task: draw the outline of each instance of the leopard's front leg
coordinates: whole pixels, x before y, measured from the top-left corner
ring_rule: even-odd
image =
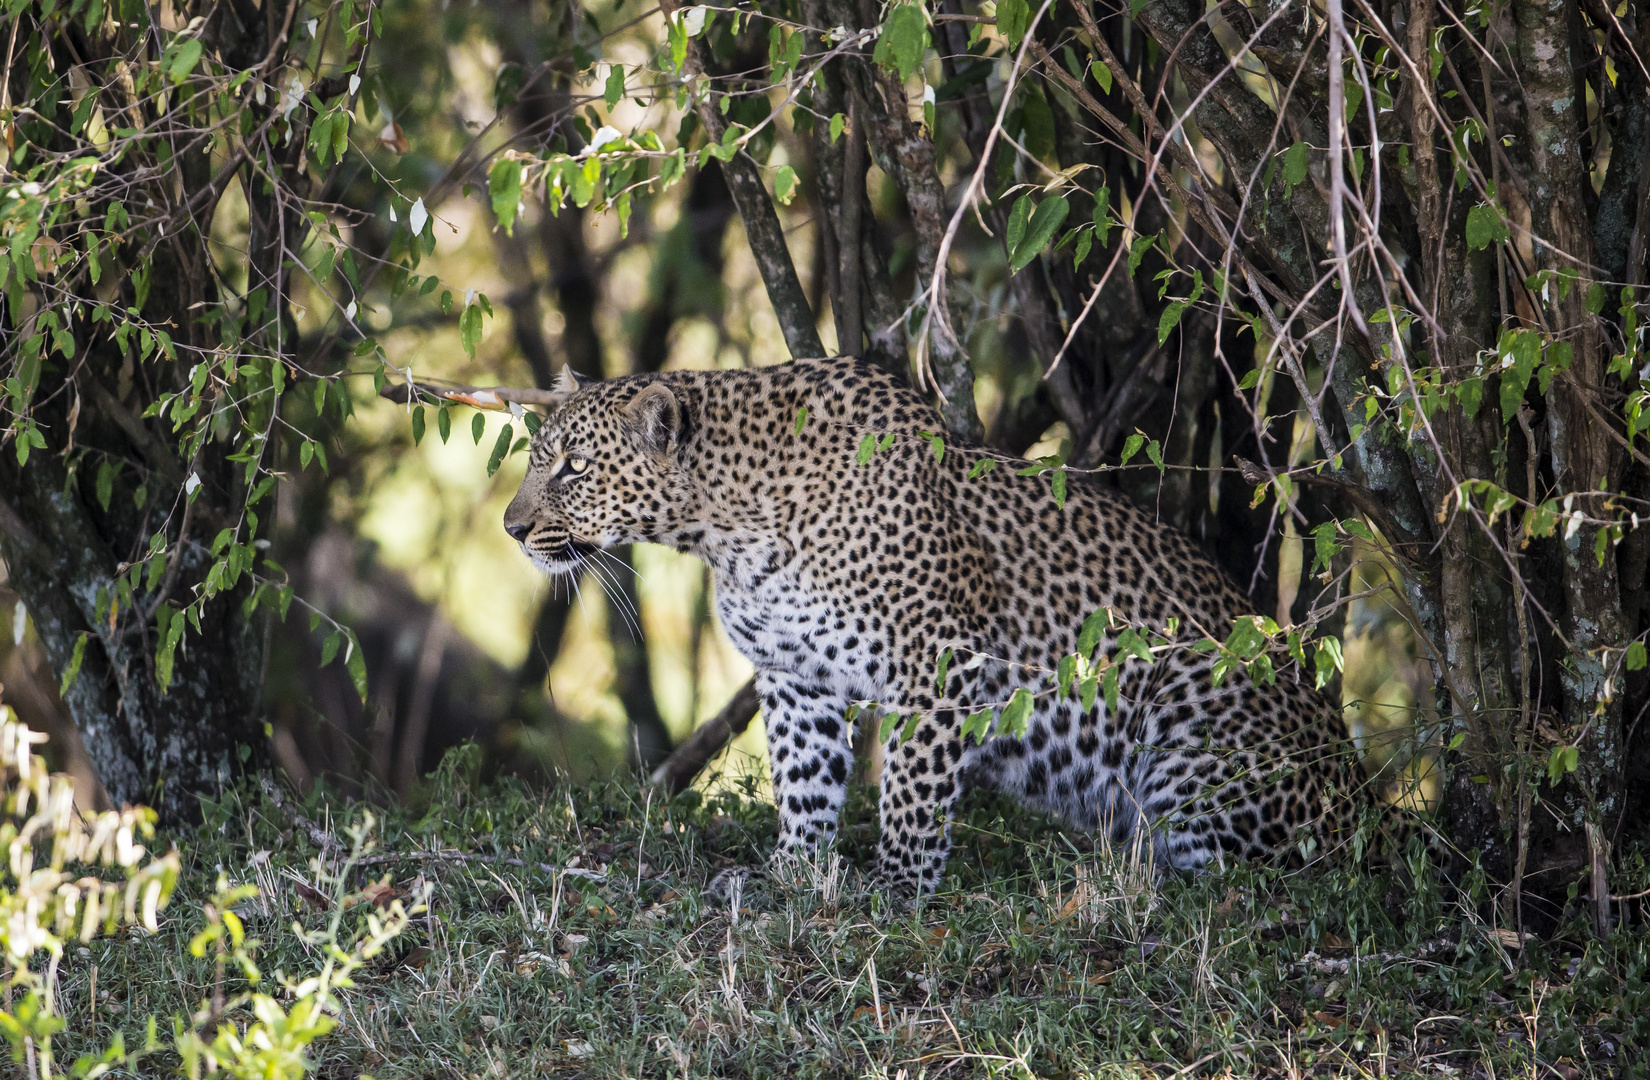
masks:
[[[851,728],[845,717],[850,703],[843,697],[817,683],[783,672],[764,670],[757,673],[757,688],[760,695],[779,822],[779,840],[776,852],[807,856],[834,840],[852,769]]]
[[[923,712],[909,738],[896,731],[885,747],[880,800],[881,839],[879,849],[879,875],[887,888],[907,895],[931,892],[939,885],[949,853],[949,818],[959,793],[965,748],[960,732],[962,714],[948,707]]]

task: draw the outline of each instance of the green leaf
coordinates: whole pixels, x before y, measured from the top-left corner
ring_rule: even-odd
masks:
[[[1476,251],[1487,247],[1494,243],[1505,243],[1510,241],[1510,234],[1497,207],[1493,203],[1476,205],[1468,211],[1466,225],[1466,238],[1469,250]]]
[[[1537,331],[1518,330],[1505,333],[1496,352],[1511,362],[1501,369],[1500,402],[1504,423],[1511,423],[1522,401],[1540,356],[1541,338]]]
[[[1294,187],[1300,184],[1306,179],[1308,171],[1308,147],[1306,143],[1298,141],[1290,146],[1284,153],[1283,174],[1286,190],[1286,198]]]
[[[477,411],[473,416],[471,428],[474,443],[478,446],[485,428],[485,417],[481,412]]]
[[[451,408],[442,406],[437,408],[437,425],[438,433],[443,444],[447,444],[451,430]]]
[[[999,734],[1004,734],[1016,738],[1022,737],[1026,734],[1028,723],[1034,704],[1034,699],[1030,691],[1023,687],[1015,690],[1009,702],[1000,715],[997,728]]]
[[[1180,320],[1188,305],[1185,301],[1175,300],[1168,304],[1161,315],[1158,330],[1158,336],[1159,344],[1162,345]]]
[[[1608,290],[1603,283],[1593,283],[1588,289],[1586,299],[1586,309],[1590,315],[1599,315],[1603,310],[1608,300]]]
[[[1144,236],[1139,236],[1131,243],[1128,267],[1131,278],[1138,268],[1144,257],[1158,239],[1158,233]]]
[[[96,499],[100,507],[104,512],[108,511],[112,496],[114,480],[118,470],[117,464],[110,460],[105,460],[100,464],[97,474],[95,484]]]
[[[1647,664],[1647,648],[1644,641],[1634,641],[1626,648],[1624,660],[1625,666],[1628,671],[1636,671],[1644,669]]]
[[[1058,663],[1056,676],[1059,695],[1062,699],[1070,696],[1076,675],[1078,657],[1074,654],[1068,654],[1061,657]]]
[[[1327,636],[1319,641],[1314,660],[1316,671],[1316,688],[1321,689],[1338,672],[1344,669],[1344,654],[1339,639],[1333,636]]]
[[[1113,220],[1110,212],[1109,199],[1110,194],[1109,185],[1104,185],[1096,192],[1092,219],[1095,227],[1096,241],[1102,247],[1107,246],[1109,233]]]
[[[1576,746],[1556,746],[1549,757],[1548,770],[1550,784],[1555,786],[1568,774],[1576,771],[1579,765],[1579,752]]]
[[[909,80],[919,67],[928,42],[927,24],[921,5],[913,3],[903,3],[894,8],[884,23],[873,54],[874,61],[886,69],[897,71],[902,81]]]
[[[1021,108],[1022,133],[1025,148],[1034,159],[1047,160],[1054,151],[1056,138],[1053,111],[1046,97],[1035,84],[1026,85]]]
[[[863,466],[868,463],[876,451],[876,439],[874,435],[868,433],[863,438],[858,447],[855,458],[856,464]]]
[[[1464,413],[1469,419],[1474,418],[1481,405],[1483,394],[1483,379],[1475,374],[1465,378],[1456,388],[1456,393]]]
[[[1113,664],[1106,668],[1101,679],[1101,685],[1107,709],[1111,714],[1117,712],[1120,694],[1118,682],[1118,665]]]
[[[1082,680],[1078,687],[1079,702],[1084,713],[1088,713],[1093,710],[1096,697],[1099,689],[1100,681],[1098,677],[1092,675]]]
[[[843,113],[838,112],[831,117],[829,123],[829,140],[833,145],[844,131],[846,121]]]
[[[775,181],[775,199],[783,205],[789,205],[794,197],[796,189],[796,178],[794,169],[787,164],[779,169]]]
[[[174,83],[181,83],[189,74],[201,58],[203,50],[202,42],[197,38],[190,38],[177,45],[167,66],[167,73]]]
[[[1086,658],[1092,658],[1094,651],[1102,639],[1110,624],[1110,615],[1107,609],[1101,608],[1087,617],[1081,626],[1077,644],[1077,652]]]
[[[1117,636],[1116,645],[1118,649],[1146,662],[1151,662],[1152,654],[1149,645],[1135,627],[1124,628]]]
[[[493,209],[500,224],[505,230],[507,235],[513,235],[513,225],[522,195],[521,164],[516,160],[504,158],[494,163],[489,173],[488,186]]]
[[[1110,94],[1113,86],[1113,76],[1108,66],[1100,61],[1096,61],[1091,64],[1091,72],[1104,93]]]
[[[1032,213],[1024,228],[1024,233],[1010,255],[1010,271],[1017,273],[1038,256],[1049,243],[1069,213],[1069,204],[1064,196],[1056,195],[1043,200]]]
[[[1356,519],[1346,519],[1341,522],[1341,528],[1348,534],[1371,544],[1375,543],[1375,535],[1363,522]]]
[[[368,681],[364,653],[353,631],[346,631],[348,636],[345,665],[360,700],[364,705],[368,695]]]
[[[680,16],[667,21],[667,32],[671,55],[671,69],[677,71],[681,70],[686,57],[688,38],[683,20]]]
[[[1143,434],[1137,432],[1130,435],[1126,440],[1120,456],[1120,465],[1126,465],[1133,456],[1139,451],[1146,441]]]
[[[984,476],[995,469],[997,462],[995,458],[981,458],[968,470],[967,479],[973,480]]]
[[[479,304],[472,303],[466,306],[460,318],[460,328],[461,344],[468,355],[473,359],[482,335],[483,312]]]
[[[616,63],[611,65],[604,89],[604,102],[609,109],[614,108],[624,96],[625,88],[625,73],[622,65]]]
[[[1094,230],[1085,230],[1079,235],[1075,245],[1074,252],[1073,266],[1074,270],[1080,267],[1091,251],[1094,241]]]
[[[335,630],[324,640],[321,653],[321,667],[328,666],[335,659],[343,638],[341,631]]]
[[[800,436],[803,431],[809,416],[809,409],[804,406],[797,409],[795,421],[794,434]]]
[[[885,713],[880,724],[878,742],[884,744],[889,742],[901,720],[899,713]]]
[[[1005,247],[1010,256],[1017,249],[1024,237],[1028,221],[1035,206],[1035,202],[1029,194],[1018,198],[1010,211],[1005,230]]]
[[[965,741],[972,736],[977,743],[983,743],[991,722],[992,714],[991,709],[982,709],[968,716],[960,729],[959,737]]]
[[[1052,494],[1057,508],[1063,508],[1067,499],[1067,474],[1065,469],[1055,469],[1051,478]]]
[[[490,456],[487,467],[487,474],[490,478],[496,473],[509,450],[513,437],[513,426],[507,422],[500,432]]]
[[[1315,550],[1315,557],[1311,572],[1316,573],[1321,569],[1328,569],[1332,559],[1339,549],[1339,545],[1335,539],[1336,532],[1335,523],[1331,521],[1317,526],[1313,531]]]
[[[1031,10],[1028,0],[999,0],[996,10],[996,24],[998,33],[1011,48],[1018,49],[1029,27],[1031,15]]]
[[[901,731],[901,741],[907,741],[911,739],[914,734],[917,727],[922,718],[923,714],[919,712],[913,712],[907,719]]]
[[[60,684],[60,698],[66,698],[77,678],[83,662],[89,633],[82,630],[77,636],[69,662],[65,666]]]
[[[938,659],[935,684],[937,695],[944,696],[947,675],[954,656],[953,650],[948,647],[940,655]]]
[[[411,422],[413,436],[415,441],[415,446],[420,445],[426,429],[425,414],[424,406],[420,405],[413,410]]]

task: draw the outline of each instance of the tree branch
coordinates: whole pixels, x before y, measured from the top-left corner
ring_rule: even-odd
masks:
[[[651,775],[651,782],[662,787],[673,797],[688,788],[698,773],[737,736],[745,731],[761,706],[753,679],[744,684],[716,716],[702,725],[669,756]]]
[[[749,246],[761,272],[767,293],[793,358],[822,357],[826,353],[817,331],[815,317],[802,287],[784,237],[784,232],[756,162],[742,149],[723,165],[724,175],[744,225]],[[697,113],[712,143],[721,143],[727,124],[710,93],[698,100]],[[689,39],[685,67],[690,75],[707,75],[696,40]],[[662,0],[660,8],[667,19],[674,18],[680,5],[679,0]]]

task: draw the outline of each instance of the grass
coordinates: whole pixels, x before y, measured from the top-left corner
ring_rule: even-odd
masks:
[[[946,887],[917,910],[899,910],[854,886],[874,847],[874,792],[855,791],[839,856],[800,871],[801,882],[748,886],[736,905],[713,902],[702,889],[719,867],[761,861],[775,834],[772,807],[732,794],[663,801],[626,782],[536,791],[512,782],[473,789],[458,755],[437,774],[423,812],[385,817],[378,854],[460,850],[493,860],[405,859],[362,869],[363,879],[387,873],[400,896],[433,887],[430,910],[348,989],[342,1025],[313,1049],[317,1074],[334,1078],[645,1077],[1158,1077],[1200,1075],[1560,1077],[1645,1075],[1650,1066],[1650,947],[1641,907],[1633,930],[1590,941],[1580,919],[1547,940],[1505,944],[1476,916],[1473,900],[1348,866],[1297,875],[1251,867],[1158,884],[1129,853],[1110,853],[1000,801],[976,797],[962,810]],[[106,1043],[118,1029],[140,1044],[146,1017],[193,1012],[211,992],[212,966],[186,949],[218,871],[259,884],[263,895],[241,907],[264,970],[301,974],[313,966],[289,925],[323,920],[309,861],[362,810],[313,798],[303,808],[244,789],[208,806],[204,826],[176,839],[185,856],[184,881],[158,933],[69,946],[59,972],[59,1062]],[[600,873],[601,881],[541,868],[539,864]],[[154,1058],[152,1075],[166,1075],[176,1063]]]

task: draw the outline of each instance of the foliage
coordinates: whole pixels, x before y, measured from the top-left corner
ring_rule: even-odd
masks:
[[[4,815],[0,833],[7,855],[6,871],[0,878],[0,937],[9,974],[7,996],[21,991],[21,999],[0,1013],[0,1025],[16,1062],[27,1060],[28,1074],[34,1078],[38,1064],[50,1073],[52,1036],[63,1029],[65,1020],[53,1010],[58,968],[66,943],[110,936],[122,925],[136,925],[157,933],[157,913],[169,900],[179,877],[179,857],[176,851],[152,858],[140,840],[154,837],[154,813],[140,807],[87,816],[75,809],[73,786],[65,777],[50,775],[34,748],[46,739],[17,721],[9,707],[0,703],[0,795]],[[34,966],[43,952],[51,958],[44,973]],[[98,870],[115,872],[119,881],[96,876]]]
[[[892,1076],[946,1068],[948,1075],[991,1077],[1022,1063],[1020,1076],[1147,1077],[1179,1065],[1243,1075],[1292,1069],[1315,1075],[1430,1075],[1439,1067],[1498,1074],[1633,1075],[1650,1051],[1650,953],[1641,922],[1597,941],[1574,905],[1551,935],[1509,938],[1450,900],[1423,868],[1416,889],[1397,874],[1349,864],[1311,876],[1243,866],[1195,879],[1156,879],[1143,852],[1096,850],[1086,839],[975,792],[958,811],[958,851],[942,889],[915,911],[890,910],[879,896],[858,892],[855,867],[875,848],[875,791],[853,789],[839,858],[745,888],[732,903],[706,895],[705,883],[726,864],[759,862],[774,842],[773,807],[736,792],[663,801],[623,782],[574,785],[548,799],[509,781],[480,790],[459,782],[438,789],[432,802],[384,820],[390,886],[403,893],[430,886],[430,912],[353,976],[358,988],[315,1058],[324,1075],[528,1075],[576,1070],[585,1076]],[[179,841],[200,865],[220,864],[266,887],[242,908],[248,931],[268,938],[259,963],[293,969],[309,962],[300,938],[263,931],[294,917],[313,929],[330,917],[306,898],[314,855],[326,801],[286,808],[243,789],[210,806],[206,824]],[[194,1007],[182,985],[210,983],[213,958],[190,953],[190,930],[170,923],[158,934],[66,959],[62,1000],[80,1010],[93,964],[113,993],[68,1036],[77,1045],[140,1029],[140,1016]],[[1483,875],[1470,876],[1468,896],[1483,896]],[[1627,882],[1650,884],[1641,865]]]
[[[147,850],[133,838],[154,836],[153,811],[139,808],[84,817],[74,808],[72,784],[62,776],[50,776],[30,748],[45,739],[13,720],[8,709],[0,705],[0,788],[8,817],[0,833],[8,842],[10,872],[0,895],[1,927],[11,974],[8,992],[22,990],[22,999],[0,1011],[0,1027],[30,1079],[53,1075],[54,1035],[62,1039],[69,1024],[59,972],[67,944],[77,944],[80,956],[95,939],[110,939],[119,926],[140,927],[152,936],[162,932],[157,916],[180,882],[180,852],[143,862]],[[312,861],[313,895],[332,912],[323,926],[308,930],[294,923],[293,935],[309,957],[319,953],[319,968],[301,981],[276,972],[288,1005],[257,988],[264,979],[255,958],[260,942],[247,936],[238,908],[259,897],[256,884],[231,885],[220,871],[217,888],[202,906],[206,926],[187,942],[188,955],[215,962],[211,996],[185,1019],[174,1013],[171,1048],[188,1077],[296,1078],[309,1074],[309,1047],[335,1028],[342,1003],[337,992],[354,988],[352,974],[376,957],[425,907],[418,896],[410,907],[383,881],[355,891],[349,887],[355,867],[371,849],[372,814],[347,831],[351,854],[334,870],[321,857]],[[69,1072],[74,1077],[97,1077],[118,1069],[131,1069],[161,1049],[153,1013],[133,1051],[119,1030],[104,1048],[67,1036],[81,1053]],[[68,866],[123,869],[124,882],[68,876]],[[226,968],[247,988],[225,997]],[[41,951],[52,958],[44,974],[30,966]],[[345,925],[350,909],[356,909],[353,928]],[[44,857],[45,868],[35,868],[36,854]]]

